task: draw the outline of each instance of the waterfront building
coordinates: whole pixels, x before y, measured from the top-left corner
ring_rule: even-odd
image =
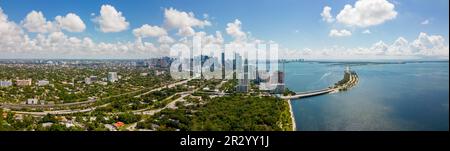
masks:
[[[275,87],[275,89],[271,92],[274,93],[279,94],[283,93],[285,89],[284,72],[280,71],[276,71],[272,76],[270,82],[271,80],[270,84],[271,82]]]
[[[260,90],[272,93],[279,94],[283,93],[285,90],[285,73],[281,71],[276,71],[272,73],[268,81],[263,80],[261,84],[260,82]]]
[[[346,73],[350,73],[350,71],[351,71],[349,66],[346,66],[346,70],[345,71]]]

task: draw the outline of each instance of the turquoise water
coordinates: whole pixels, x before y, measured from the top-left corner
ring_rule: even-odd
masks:
[[[424,130],[429,131],[440,130],[449,131],[449,62],[431,62],[426,63],[386,64],[371,64],[350,66],[355,71],[359,74],[359,82],[357,86],[347,91],[291,101],[298,130],[313,131],[338,131],[342,130],[347,131],[412,130]],[[288,88],[297,92],[324,88],[340,80],[343,76],[345,65],[329,63],[315,63],[304,62],[300,63],[290,63],[286,64],[286,84]]]

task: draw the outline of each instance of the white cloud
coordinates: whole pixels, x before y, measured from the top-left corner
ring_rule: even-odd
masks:
[[[430,56],[436,55],[447,56],[447,58],[449,54],[449,50],[448,43],[446,46],[444,37],[439,35],[429,35],[423,32],[421,32],[416,40],[415,39],[411,45],[411,48],[412,52],[415,52],[421,55]]]
[[[160,27],[156,26],[151,26],[147,24],[145,24],[140,27],[141,28],[137,28],[133,30],[133,35],[134,33],[135,37],[139,37],[143,38],[150,37],[158,37],[162,36],[167,35],[167,34],[166,30]]]
[[[38,33],[35,37],[30,37],[26,32],[22,31],[21,27],[9,20],[7,15],[3,13],[2,9],[0,7],[0,51],[1,55],[0,58],[147,58],[168,55],[168,52],[161,49],[151,43],[143,42],[139,39],[133,42],[125,42],[107,43],[103,42],[97,43],[88,37],[79,38],[66,35],[60,31],[56,31],[46,34]]]
[[[409,47],[409,43],[405,38],[401,37],[399,37],[389,48],[387,54],[392,55],[405,55],[410,54],[412,53],[410,48]]]
[[[423,25],[428,25],[430,22],[428,19],[423,21],[420,23]]]
[[[241,20],[235,19],[235,21],[231,23],[228,23],[227,26],[226,30],[227,34],[231,35],[236,41],[240,41],[245,40],[247,36],[245,32],[242,31],[241,26],[242,23],[239,21]]]
[[[354,59],[358,60],[373,59],[418,59],[423,58],[448,59],[449,55],[449,46],[445,42],[444,36],[436,35],[429,35],[425,33],[420,33],[418,37],[410,44],[405,38],[401,37],[397,38],[393,43],[389,45],[382,41],[378,41],[369,47],[364,47],[348,48],[336,46],[320,49],[312,50],[307,48],[300,50],[281,49],[282,54],[281,55],[286,58],[295,58],[318,59]]]
[[[55,17],[55,20],[59,27],[70,32],[80,32],[84,31],[86,27],[84,23],[79,16],[73,13],[69,13],[65,16],[59,16]]]
[[[323,9],[322,13],[320,15],[322,16],[322,20],[327,22],[330,23],[334,21],[334,19],[330,12],[332,8],[328,6],[325,6]]]
[[[336,17],[337,21],[346,25],[350,26],[365,27],[377,25],[381,24],[389,20],[395,19],[397,15],[394,4],[391,3],[386,0],[358,0],[353,6],[348,4],[344,6],[344,7]]]
[[[173,8],[169,8],[164,10],[165,24],[167,26],[170,28],[174,28],[178,29],[178,35],[183,36],[190,36],[194,35],[195,31],[194,31],[193,27],[198,27],[202,28],[205,26],[209,26],[212,24],[207,20],[200,20],[195,17],[194,13],[190,12],[189,13],[181,11],[179,11]]]
[[[340,30],[332,29],[329,34],[330,37],[343,37],[350,36],[353,34],[349,31],[344,29]]]
[[[135,41],[118,42],[96,42],[89,37],[74,37],[67,35],[54,27],[49,30],[45,27],[49,24],[58,25],[62,18],[56,19],[54,23],[46,20],[42,13],[37,12],[33,13],[39,19],[26,23],[39,23],[40,26],[30,26],[37,34],[28,34],[25,30],[25,21],[22,21],[22,27],[14,22],[8,20],[8,16],[0,9],[0,48],[1,58],[147,58],[168,55],[170,46],[175,40],[166,33],[157,30],[161,27],[148,25],[151,29],[143,25],[137,33],[138,37]],[[438,35],[429,35],[426,33],[420,33],[418,37],[409,41],[402,37],[400,37],[392,43],[381,41],[367,47],[348,48],[336,46],[320,49],[304,49],[298,50],[282,49],[283,55],[279,55],[288,58],[293,58],[330,59],[352,59],[389,58],[439,58],[448,59],[449,53],[449,47],[444,36]],[[258,43],[263,42],[255,38],[249,33],[242,31],[242,23],[236,19],[235,21],[227,24],[226,33],[230,35],[236,40],[244,40],[238,42]],[[209,34],[205,32],[195,32],[192,28],[197,26],[183,26],[189,30],[192,29],[190,34],[202,36],[202,45],[210,44],[214,43],[219,44],[223,44],[224,40],[220,31],[218,31],[214,34]],[[338,36],[351,35],[352,33],[344,29],[340,30],[333,29],[330,33],[333,32],[332,36]],[[143,41],[142,37],[151,36],[158,37],[156,44]],[[178,41],[188,43],[192,43],[188,37],[183,37]],[[74,32],[76,28],[72,28]]]
[[[364,34],[371,34],[371,31],[367,29],[362,32]]]
[[[95,22],[99,24],[99,28],[101,31],[106,33],[111,32],[119,32],[128,29],[129,23],[130,22],[127,22],[125,17],[122,16],[122,12],[117,11],[113,6],[109,5],[102,5],[101,8],[100,12],[100,16],[97,16],[94,20]]]
[[[162,36],[158,38],[158,42],[161,43],[166,44],[170,44],[175,42],[174,39],[168,36]]]
[[[25,38],[23,35],[23,32],[21,28],[15,23],[8,20],[8,15],[4,14],[2,9],[0,7],[0,49],[1,47],[0,52],[1,53],[4,51],[19,51],[22,49],[15,49],[20,45],[21,45]]]
[[[195,34],[195,30],[191,27],[187,26],[187,27],[180,28],[177,33],[177,35],[188,37],[186,36],[193,36]]]
[[[384,54],[388,51],[389,47],[389,46],[382,41],[380,41],[378,42],[374,44],[373,44],[371,48],[369,48],[370,50],[370,55],[380,55]]]
[[[42,12],[34,10],[27,14],[27,15],[23,21],[21,22],[22,26],[30,32],[42,33],[46,33],[57,32],[63,29],[70,32],[80,32],[84,31],[86,27],[84,23],[81,19],[80,17],[73,13],[69,13],[65,16],[57,16],[55,17],[55,21],[47,21],[47,20]]]
[[[58,29],[55,24],[47,20],[44,16],[42,12],[34,10],[27,14],[27,15],[21,24],[25,28],[30,32],[45,33],[57,31]]]
[[[202,40],[202,45],[204,46],[208,44],[223,44],[224,40],[220,31],[216,31],[215,35],[208,35],[208,34],[204,32],[199,32],[195,34],[199,36],[200,36]]]

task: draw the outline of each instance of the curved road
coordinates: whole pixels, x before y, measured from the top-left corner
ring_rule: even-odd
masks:
[[[94,110],[98,107],[103,107],[109,105],[109,103],[108,103],[98,106],[85,109],[69,110],[62,110],[52,111],[34,112],[16,111],[10,111],[19,114],[26,114],[39,116],[43,116],[49,114],[58,115],[71,114],[76,113],[80,113],[89,112]],[[162,89],[166,88],[170,88],[174,87],[178,85],[184,84],[193,79],[188,79],[186,80],[185,80],[171,84],[170,85],[157,88],[151,90],[146,92],[136,96],[139,96],[144,95],[155,91],[159,91]],[[127,92],[129,93],[120,94],[116,96],[112,96],[110,97],[115,97],[128,94],[132,92]],[[137,90],[140,91],[142,90]],[[6,105],[5,107],[7,107]],[[3,105],[2,106],[3,108]]]

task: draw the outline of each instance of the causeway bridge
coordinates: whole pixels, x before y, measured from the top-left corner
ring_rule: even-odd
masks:
[[[280,98],[285,99],[294,99],[310,97],[314,96],[321,95],[333,92],[337,92],[343,90],[345,91],[346,90],[349,88],[353,87],[358,81],[358,75],[354,72],[347,69],[347,71],[345,71],[344,78],[344,79],[340,81],[333,86],[330,86],[330,87],[318,90],[309,91],[303,92],[296,92],[295,95],[287,96],[280,96]]]
[[[325,89],[317,90],[302,92],[298,92],[294,95],[290,96],[280,96],[280,98],[285,99],[294,99],[310,97],[320,95],[329,93],[338,90],[334,88],[327,88]]]

